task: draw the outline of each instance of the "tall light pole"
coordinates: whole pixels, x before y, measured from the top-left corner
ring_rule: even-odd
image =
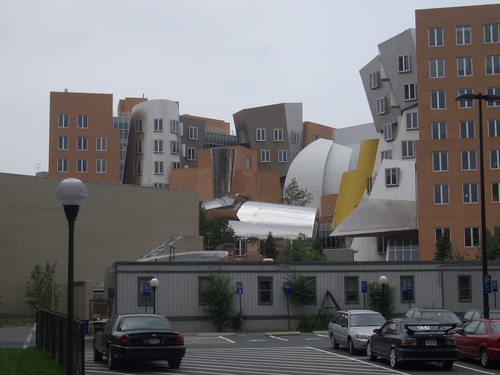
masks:
[[[153,278],[150,280],[150,284],[153,290],[153,314],[156,314],[156,290],[159,285],[159,281],[157,278]]]
[[[481,242],[482,268],[483,280],[486,275],[488,275],[487,252],[487,239],[486,218],[485,199],[484,166],[483,137],[482,108],[482,101],[500,101],[500,96],[496,95],[484,95],[480,93],[476,94],[468,93],[463,93],[456,97],[456,101],[464,101],[477,100],[479,105],[479,156],[480,178],[480,188],[481,232]],[[485,291],[483,285],[483,304],[484,318],[489,318],[489,295]]]
[[[51,307],[52,311],[54,311],[55,305],[55,291],[54,282],[55,268],[57,264],[58,263],[54,263],[51,267],[51,280],[52,288],[51,303]]]
[[[386,285],[388,282],[388,280],[386,276],[380,276],[379,281],[382,287],[382,300],[383,312],[383,316],[386,317],[386,313],[385,298],[385,289]]]
[[[63,204],[65,214],[68,222],[69,231],[68,252],[68,275],[67,308],[67,352],[66,375],[74,375],[74,353],[73,349],[74,343],[74,292],[73,288],[74,282],[74,227],[80,206],[84,203],[87,197],[87,189],[83,182],[75,178],[69,178],[60,182],[56,190],[57,199],[62,206]]]

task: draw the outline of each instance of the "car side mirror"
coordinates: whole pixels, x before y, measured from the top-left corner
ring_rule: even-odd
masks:
[[[462,335],[464,333],[464,329],[461,328],[456,330],[455,331],[454,333]]]
[[[373,332],[376,334],[380,334],[381,331],[380,328],[375,328],[377,329],[373,329]]]

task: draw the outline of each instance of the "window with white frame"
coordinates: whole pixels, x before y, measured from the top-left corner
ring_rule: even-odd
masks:
[[[106,173],[106,168],[107,164],[105,159],[97,159],[96,162],[96,173]]]
[[[500,150],[498,149],[492,149],[494,150],[490,150],[490,168],[493,169],[500,169]]]
[[[279,142],[283,141],[283,129],[274,129],[273,132],[274,136],[273,140],[276,141],[274,142],[279,141]]]
[[[476,151],[474,150],[468,150],[466,151],[461,151],[461,158],[462,170],[476,170],[477,168],[477,162]]]
[[[406,129],[409,130],[414,130],[419,128],[418,121],[418,113],[416,112],[409,112],[407,113],[406,114]]]
[[[233,253],[235,257],[240,257],[245,256],[247,255],[246,248],[246,240],[244,239],[237,239],[234,243],[234,253]]]
[[[172,165],[172,169],[180,169],[181,167],[181,166],[180,162],[172,162],[171,165]]]
[[[445,204],[449,204],[449,185],[447,184],[442,184],[438,185],[434,185],[434,204],[436,205]]]
[[[58,117],[58,127],[61,128],[68,128],[69,126],[69,115],[67,114],[59,114]]]
[[[468,76],[472,76],[472,57],[460,57],[458,58],[457,59],[457,76],[462,77]]]
[[[287,150],[278,150],[278,161],[279,163],[283,163],[287,162]]]
[[[500,87],[491,87],[486,89],[487,93],[487,95],[500,95]],[[490,107],[500,106],[500,101],[487,101],[487,106]]]
[[[180,126],[179,125],[179,121],[171,119],[171,133],[173,133],[178,134]]]
[[[359,303],[359,277],[357,276],[345,276],[344,278],[345,292],[345,304],[355,304]]]
[[[385,150],[381,151],[381,161],[387,159],[392,159],[392,150]]]
[[[195,161],[196,159],[196,148],[187,148],[187,160],[191,161]]]
[[[180,145],[178,141],[172,141],[170,142],[171,148],[171,154],[179,154],[180,150]]]
[[[377,71],[369,73],[368,80],[368,88],[370,89],[374,89],[379,87],[379,73],[380,72]]]
[[[385,185],[388,187],[398,186],[399,184],[399,179],[400,169],[398,168],[386,168],[385,171]]]
[[[467,45],[471,44],[471,27],[469,26],[457,26],[456,29],[456,44],[459,45]]]
[[[292,143],[297,144],[299,143],[299,132],[295,131],[292,131]]]
[[[77,173],[87,173],[88,169],[87,167],[88,163],[86,159],[77,159]]]
[[[466,227],[468,228],[464,228],[464,243],[465,247],[477,247],[479,243],[480,238],[479,237],[479,228],[477,227]]]
[[[143,125],[142,120],[136,120],[135,125],[135,129],[136,133],[140,133],[143,132]]]
[[[472,297],[471,276],[469,275],[458,275],[457,277],[458,291],[458,298],[459,302],[472,302]]]
[[[270,150],[261,150],[260,155],[261,153],[261,162],[265,163],[269,163],[270,161]]]
[[[450,228],[436,228],[435,231],[435,242],[438,242],[443,236],[447,236],[448,239],[450,239]]]
[[[139,154],[137,153],[142,153],[142,141],[136,141],[134,144],[134,153]]]
[[[500,183],[496,182],[494,184],[493,182],[491,186],[492,196],[492,202],[498,203],[499,201],[500,203]]]
[[[164,186],[164,184],[162,183],[154,183],[153,186],[155,188],[163,188]]]
[[[68,159],[67,159],[61,158],[63,159],[57,159],[57,172],[68,172]]]
[[[77,150],[81,151],[85,151],[88,150],[88,138],[86,137],[78,137],[77,140]]]
[[[257,128],[256,131],[256,141],[257,141],[261,142],[266,141],[266,129],[264,128]]]
[[[433,170],[434,172],[443,171],[448,171],[448,153],[446,152],[433,152],[432,155],[433,166]]]
[[[484,32],[484,43],[498,43],[499,41],[499,25],[500,24],[497,23],[493,24],[486,24],[483,26]]]
[[[107,149],[107,138],[102,137],[98,137],[97,139],[96,137],[96,150],[99,151],[106,151]]]
[[[385,114],[386,112],[386,99],[385,97],[381,97],[376,99],[376,113],[379,115]]]
[[[446,104],[445,99],[446,99],[445,92],[444,90],[434,90],[430,92],[431,105],[431,109],[433,110],[444,109],[446,108]]]
[[[475,136],[475,125],[474,121],[459,121],[460,138],[474,138]]]
[[[462,187],[462,191],[463,203],[478,203],[478,185],[476,184],[463,184]]]
[[[258,276],[258,305],[273,305],[273,278],[268,276]]]
[[[58,139],[58,150],[68,150],[69,140],[69,138],[65,136],[59,136]]]
[[[387,250],[388,248],[388,261],[415,261],[419,260],[419,252],[418,237],[390,237],[388,241]]]
[[[408,72],[411,70],[410,63],[410,55],[405,55],[401,56],[398,56],[398,72],[401,73]]]
[[[387,141],[392,141],[393,139],[393,127],[391,123],[387,124],[386,123],[383,127],[384,140]]]
[[[163,161],[154,161],[154,174],[156,175],[160,175],[164,173],[164,168],[163,170],[164,165]]]
[[[488,75],[491,75],[500,74],[500,56],[498,55],[496,56],[486,56],[485,59],[485,66],[486,72],[484,72]]]
[[[159,139],[155,139],[154,142],[154,152],[157,153],[163,153],[163,140]]]
[[[474,100],[470,99],[472,100],[458,100],[458,107],[461,108],[473,108],[474,106]],[[458,95],[465,94],[473,94],[473,89],[459,89],[458,91]]]
[[[84,129],[88,128],[88,115],[78,115],[77,118],[77,128]]]
[[[442,26],[437,28],[429,28],[428,31],[428,46],[431,47],[439,47],[444,45],[443,30]]]
[[[431,125],[432,139],[435,140],[442,139],[446,139],[447,137],[447,129],[446,122],[432,122]]]
[[[251,157],[247,156],[245,156],[245,167],[247,168],[251,168]]]
[[[163,119],[159,118],[155,119],[154,120],[154,131],[157,132],[162,132],[163,130]]]
[[[188,133],[189,139],[196,140],[198,139],[198,128],[196,127],[190,126],[188,129],[189,135]]]
[[[416,84],[414,83],[404,84],[404,100],[407,101],[416,100]]]
[[[445,75],[445,71],[444,69],[445,65],[444,59],[440,58],[441,59],[430,59],[429,62],[429,74],[430,78],[443,78]]]
[[[142,173],[142,162],[134,162],[133,165],[133,174],[136,175],[141,175]]]
[[[413,140],[409,140],[407,141],[402,141],[402,158],[414,158],[415,156],[415,141]]]
[[[500,137],[500,119],[491,119],[493,120],[488,120],[488,136],[491,137]]]

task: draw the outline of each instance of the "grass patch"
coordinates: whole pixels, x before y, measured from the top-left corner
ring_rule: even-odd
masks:
[[[30,375],[34,374],[55,375],[65,374],[65,370],[46,352],[42,351],[37,348],[20,349],[6,348],[0,348],[0,375]]]

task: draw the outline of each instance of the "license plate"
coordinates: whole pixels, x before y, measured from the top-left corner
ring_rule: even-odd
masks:
[[[149,344],[159,344],[160,342],[161,341],[157,338],[151,338],[148,340]]]
[[[427,346],[435,346],[437,345],[437,341],[435,340],[425,340],[426,347]]]

